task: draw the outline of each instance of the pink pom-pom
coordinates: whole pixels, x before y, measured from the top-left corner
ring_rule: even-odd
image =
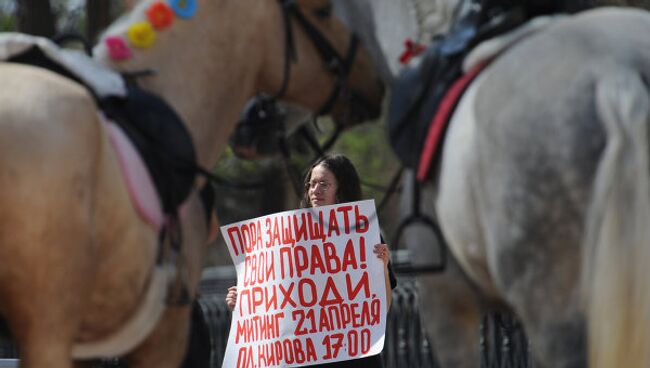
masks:
[[[116,36],[110,36],[105,39],[105,43],[108,49],[109,56],[112,60],[117,61],[122,61],[128,59],[132,57],[132,52],[126,42],[122,37]]]

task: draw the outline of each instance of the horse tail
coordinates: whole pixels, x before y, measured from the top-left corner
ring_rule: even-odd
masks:
[[[595,102],[598,116],[605,129],[606,145],[598,167],[590,205],[587,215],[583,248],[584,252],[582,281],[588,330],[589,356],[590,367],[602,368],[607,367],[650,368],[650,171],[648,133],[648,125],[650,121],[650,97],[647,87],[638,72],[628,69],[618,70],[600,79],[596,86]]]

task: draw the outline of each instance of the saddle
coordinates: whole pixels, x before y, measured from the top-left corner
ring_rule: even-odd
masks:
[[[421,154],[432,121],[451,86],[463,75],[463,61],[472,48],[483,40],[516,27],[525,20],[521,9],[517,8],[490,19],[487,23],[479,25],[480,9],[474,8],[458,21],[447,36],[436,39],[426,48],[417,65],[405,69],[396,79],[393,85],[388,114],[388,129],[389,141],[394,151],[405,167],[415,169],[420,166]],[[447,111],[445,119],[451,116],[451,111]],[[445,128],[439,128],[443,137]],[[455,94],[455,98],[460,98],[460,94]],[[450,103],[455,106],[455,100]],[[435,156],[436,152],[430,153]]]
[[[101,111],[124,131],[134,145],[144,161],[156,188],[161,202],[163,212],[168,215],[174,214],[191,192],[196,172],[196,155],[191,137],[180,118],[170,106],[161,98],[134,85],[125,85],[124,93],[112,93],[102,94],[82,77],[44,51],[36,44],[8,57],[6,61],[34,66],[46,69],[73,80],[87,88],[94,98]]]
[[[192,189],[196,174],[196,155],[191,137],[181,119],[169,105],[159,97],[136,86],[127,86],[127,94],[125,98],[114,97],[106,98],[99,101],[99,106],[105,115],[120,126],[138,150],[146,165],[161,199],[163,213],[172,215],[188,197]]]

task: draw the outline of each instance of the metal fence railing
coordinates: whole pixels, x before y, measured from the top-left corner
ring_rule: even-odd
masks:
[[[522,327],[516,319],[511,315],[505,314],[494,313],[485,316],[481,325],[481,339],[480,343],[481,351],[481,368],[536,368],[530,351],[528,342]]]
[[[385,345],[382,355],[385,367],[404,367],[437,368],[429,342],[420,319],[418,294],[416,284],[413,278],[400,276],[398,286],[393,290],[391,307],[387,320]]]
[[[381,355],[385,368],[439,368],[420,319],[417,282],[411,277],[398,275],[398,285],[392,294],[392,305],[388,316],[384,350]],[[534,368],[525,336],[521,327],[514,317],[501,314],[490,314],[485,317],[480,327],[482,336],[480,341],[481,355],[480,368]],[[200,286],[201,294],[199,301],[205,322],[208,328],[210,337],[209,345],[211,352],[210,367],[221,367],[229,333],[231,316],[224,303],[225,293],[228,287],[235,284],[236,275],[232,266],[206,269]],[[17,367],[17,353],[11,341],[0,339],[0,368]],[[118,359],[97,362],[94,367],[99,368],[117,368],[123,366]]]
[[[417,296],[414,279],[401,279],[398,286],[393,292],[393,303],[387,319],[387,328],[384,351],[382,353],[382,359],[386,368],[392,367],[437,368],[419,318]],[[223,291],[219,294],[205,294],[199,299],[210,330],[212,351],[211,367],[221,367],[226,346],[230,327],[230,314],[224,302],[225,295]]]
[[[420,319],[419,293],[417,283],[413,277],[398,274],[398,285],[392,294],[392,304],[387,320],[385,344],[382,356],[385,368],[407,367],[412,368],[439,368]],[[534,368],[529,352],[528,344],[522,328],[513,316],[494,313],[485,316],[481,325],[481,338],[479,342],[481,351],[481,368]],[[211,367],[221,367],[230,327],[230,313],[226,308],[224,300],[227,287],[234,284],[236,277],[234,269],[215,269],[205,274],[201,287],[203,295],[200,301],[209,325],[213,349],[212,354]]]

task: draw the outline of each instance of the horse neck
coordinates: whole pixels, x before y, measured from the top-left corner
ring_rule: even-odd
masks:
[[[205,167],[212,167],[222,152],[244,104],[255,92],[256,77],[261,67],[260,49],[246,46],[254,44],[254,31],[244,19],[239,19],[238,15],[247,13],[237,8],[243,6],[242,1],[199,0],[197,14],[190,20],[175,19],[174,24],[168,29],[158,32],[155,45],[148,49],[134,49],[133,58],[126,62],[114,63],[109,60],[104,44],[100,43],[94,51],[96,59],[118,70],[130,71],[150,69],[155,72],[154,76],[142,78],[139,82],[142,87],[161,96],[176,110],[187,126],[194,140],[199,163]],[[130,14],[108,29],[105,35],[125,34],[127,27],[143,17],[144,10],[152,2],[144,1],[137,5]]]

